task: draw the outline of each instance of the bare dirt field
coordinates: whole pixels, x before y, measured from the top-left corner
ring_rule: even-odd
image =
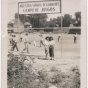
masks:
[[[74,44],[74,35],[72,34],[62,34],[60,39],[58,42],[58,36],[61,34],[52,34],[53,37],[55,41],[55,50],[54,48],[55,54],[55,61],[51,60],[47,60],[43,59],[45,58],[45,50],[44,46],[40,47],[40,39],[41,39],[39,35],[39,33],[34,33],[36,34],[29,34],[29,42],[31,42],[31,44],[29,44],[29,54],[25,52],[27,51],[22,52],[24,51],[23,50],[25,46],[24,47],[24,42],[20,42],[19,44],[19,40],[20,36],[17,35],[18,45],[18,47],[20,51],[18,52],[16,50],[12,52],[15,54],[20,54],[18,53],[23,52],[25,54],[29,56],[30,56],[35,59],[33,64],[33,68],[38,69],[36,70],[46,69],[47,71],[51,69],[53,67],[58,68],[62,71],[66,71],[72,67],[76,66],[76,64],[79,68],[80,66],[80,35],[77,35],[77,42],[78,43]],[[35,40],[37,44],[36,46],[34,46],[33,41]],[[49,35],[50,34],[43,34],[43,37],[45,37]],[[8,50],[10,51],[11,47],[8,43],[9,48],[8,46]],[[22,35],[23,37],[24,39],[24,34]]]

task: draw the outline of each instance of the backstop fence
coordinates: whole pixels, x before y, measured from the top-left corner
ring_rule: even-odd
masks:
[[[31,33],[35,32],[46,33],[52,32],[53,33],[59,33],[72,34],[77,34],[75,33],[80,34],[81,34],[81,27],[62,27],[62,29],[61,31],[61,27],[50,27],[48,28],[8,28],[8,33],[16,33],[27,32]]]

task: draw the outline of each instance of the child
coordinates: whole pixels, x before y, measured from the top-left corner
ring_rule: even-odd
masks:
[[[22,42],[22,33],[20,33],[20,42]]]
[[[49,54],[51,58],[51,60],[54,60],[54,50],[55,40],[54,42],[53,37],[50,37],[49,40]]]
[[[29,51],[28,47],[29,49],[28,44],[29,46],[28,38],[28,34],[26,32],[24,41],[25,49],[22,50],[27,50],[27,53],[29,53]]]
[[[47,60],[49,57],[49,39],[48,35],[45,39],[44,43],[43,43],[45,47],[45,52],[46,56],[45,56]]]
[[[77,43],[77,34],[75,34],[74,37],[74,43]]]
[[[34,39],[34,46],[36,46],[36,41]]]
[[[44,36],[40,35],[41,39],[40,40],[40,48],[43,44],[43,37]]]
[[[20,51],[18,49],[16,36],[14,34],[13,38],[14,36],[12,43],[13,47],[12,51],[13,49],[13,52],[16,47],[17,51]]]
[[[58,39],[59,42],[61,36],[59,34]]]
[[[9,37],[10,45],[12,45],[12,37],[11,33]]]

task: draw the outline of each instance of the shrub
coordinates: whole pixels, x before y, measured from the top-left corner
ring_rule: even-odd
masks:
[[[8,61],[7,72],[8,84],[8,88],[14,88],[12,87],[17,88],[49,88],[49,84],[53,84],[54,85],[58,87],[56,88],[80,88],[80,72],[78,67],[76,66],[71,68],[69,72],[66,73],[65,71],[65,73],[53,66],[52,68],[51,66],[50,72],[48,72],[45,70],[38,71],[38,72],[32,68],[32,64],[29,63],[26,67],[24,63],[24,62],[26,58],[26,56],[22,54],[23,55],[18,56],[11,54],[9,54],[8,57],[9,58]]]
[[[24,65],[24,62],[25,56],[19,56],[11,55],[10,57],[9,55],[8,66],[7,72],[8,82],[8,88],[12,87],[17,88],[48,88],[48,82],[47,77],[48,77],[46,73],[47,72],[41,71],[39,75],[39,80],[37,76],[34,72],[34,69],[33,71],[32,65],[29,64],[27,67]]]
[[[51,72],[56,72],[60,69],[58,69],[54,66],[53,65],[50,69]]]
[[[78,66],[74,66],[76,67],[72,67],[68,73],[67,71],[68,75],[65,80],[66,81],[62,83],[62,88],[80,88],[80,72]]]

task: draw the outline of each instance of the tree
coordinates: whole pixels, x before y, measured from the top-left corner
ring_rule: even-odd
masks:
[[[38,14],[34,15],[33,19],[31,19],[32,24],[33,22],[34,27],[45,27],[46,25],[47,20],[45,19],[47,19],[47,15],[45,14]]]
[[[27,15],[21,14],[23,15],[19,15],[19,18],[22,23],[23,23],[27,22],[27,18],[29,18],[25,16]]]
[[[18,17],[23,24],[26,22],[30,22],[32,25],[32,27],[37,28],[41,27],[45,27],[47,22],[46,18],[47,20],[47,15],[45,14],[34,14],[28,15],[30,14],[26,15],[24,14],[18,15],[18,13],[15,13],[15,19],[18,19]]]
[[[61,17],[57,17],[57,23],[60,28],[61,26]],[[63,17],[62,16],[62,18],[63,18]]]
[[[76,20],[81,19],[81,12],[76,12],[75,14]]]
[[[74,24],[76,20],[75,18],[72,18],[72,24]]]
[[[55,18],[51,19],[50,20],[48,23],[48,27],[56,27],[57,21],[57,19]]]
[[[15,19],[18,19],[19,17],[18,13],[15,13]]]
[[[68,26],[72,23],[72,19],[71,15],[67,14],[65,14],[63,18],[63,24],[62,22],[64,28],[65,27],[70,27]]]
[[[75,14],[75,18],[77,23],[76,22],[76,26],[81,26],[81,12],[76,12]]]
[[[26,22],[30,22],[31,23],[33,28],[37,28],[48,27],[59,27],[57,26],[61,27],[61,16],[59,16],[56,18],[50,19],[50,21],[47,21],[47,15],[45,14],[29,14],[25,15],[25,14],[18,15],[18,13],[15,14],[15,19],[18,19],[18,17],[23,24]],[[73,19],[71,15],[67,14],[66,13],[63,17],[62,15],[62,27],[69,27],[71,23],[72,24],[75,24],[75,26],[81,26],[81,12],[76,12],[75,15],[75,20],[74,17]]]
[[[45,27],[46,25],[47,20],[45,19],[47,19],[47,15],[45,14],[35,14],[29,15],[29,13],[26,17],[26,15],[19,15],[19,19],[23,22],[21,23],[30,22],[32,25],[32,27],[37,28],[41,27]]]

